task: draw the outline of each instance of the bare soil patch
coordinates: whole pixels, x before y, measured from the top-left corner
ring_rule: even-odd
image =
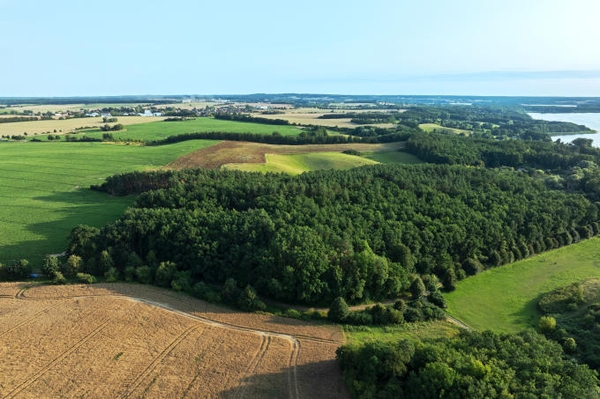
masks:
[[[348,398],[335,359],[335,350],[343,341],[342,331],[335,326],[319,325],[263,314],[251,314],[238,312],[155,287],[125,284],[54,286],[37,286],[26,289],[20,284],[0,284],[0,364],[0,397],[75,397],[98,398],[114,397],[244,398],[288,397]]]
[[[310,153],[317,152],[340,152],[351,149],[363,152],[391,151],[401,149],[404,143],[368,144],[359,143],[343,144],[303,145],[275,145],[245,142],[225,141],[216,145],[190,153],[177,159],[171,163],[167,165],[167,168],[175,169],[196,168],[200,167],[211,169],[217,169],[226,164],[239,163],[266,163],[266,154],[281,154],[285,155]]]

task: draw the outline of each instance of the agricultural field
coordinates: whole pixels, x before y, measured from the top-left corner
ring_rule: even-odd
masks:
[[[100,143],[22,143],[10,142],[0,143],[0,196],[2,204],[0,208],[0,263],[19,258],[26,258],[34,265],[39,265],[46,254],[63,252],[70,231],[80,223],[99,227],[116,218],[133,202],[133,198],[112,197],[88,189],[91,184],[100,184],[107,177],[113,174],[161,167],[183,155],[215,144],[215,141],[196,140],[158,147],[131,146]]]
[[[459,282],[455,291],[445,295],[449,308],[449,313],[476,330],[492,330],[496,332],[517,332],[526,328],[535,327],[540,316],[536,306],[540,296],[557,288],[566,286],[590,278],[600,278],[600,236],[585,241],[543,253],[527,259],[487,271]]]
[[[190,120],[167,122],[159,122],[141,123],[127,126],[123,131],[111,132],[115,139],[148,141],[161,140],[171,136],[199,132],[251,133],[256,134],[272,135],[275,131],[284,136],[295,135],[301,134],[302,130],[296,126],[278,125],[270,125],[255,123],[221,120],[208,117],[203,117]],[[97,130],[93,130],[80,133],[73,137],[78,137],[85,134],[86,137],[101,138],[104,132]]]
[[[316,125],[328,127],[344,127],[353,128],[359,126],[361,126],[350,122],[351,118],[329,119],[319,119],[320,116],[332,113],[329,111],[316,109],[314,108],[299,108],[295,109],[287,109],[281,114],[256,114],[256,116],[271,119],[281,119],[286,120],[293,124],[302,125]],[[394,127],[394,124],[373,124],[368,126],[374,126],[386,128]],[[365,112],[373,112],[372,110],[364,111],[360,110],[342,111],[337,110],[336,113],[354,112],[352,113]]]
[[[215,169],[223,166],[246,170],[296,173],[311,170],[358,166],[379,162],[370,157],[378,158],[376,154],[381,154],[383,160],[401,160],[402,158],[395,155],[402,147],[402,143],[372,144],[358,144],[306,145],[299,146],[287,145],[274,145],[226,141],[212,147],[199,150],[179,158],[168,165],[169,168],[178,169],[200,167]],[[356,150],[370,155],[363,157],[342,154],[346,150]]]
[[[348,398],[335,359],[335,350],[343,341],[343,333],[338,326],[318,325],[270,315],[241,313],[155,287],[125,284],[50,286],[39,285],[28,288],[22,283],[1,283],[0,288],[0,334],[3,344],[0,348],[0,394],[3,398],[32,397],[140,398],[256,398],[287,397]]]
[[[4,123],[0,124],[0,136],[24,135],[25,132],[29,138],[46,133],[57,134],[63,134],[75,132],[76,130],[85,128],[98,129],[105,124],[101,117],[90,117],[88,118],[76,118],[61,120],[56,119],[50,120],[43,120],[23,122]],[[144,124],[161,121],[166,117],[119,116],[117,122],[126,126]],[[43,139],[42,135],[39,139]]]

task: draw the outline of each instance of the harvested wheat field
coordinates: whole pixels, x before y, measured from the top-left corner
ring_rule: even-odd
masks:
[[[220,168],[222,165],[245,163],[267,163],[266,154],[301,154],[319,152],[341,152],[347,150],[355,150],[363,152],[374,152],[393,151],[398,150],[403,147],[404,143],[368,144],[361,143],[341,144],[290,145],[275,145],[245,142],[225,141],[216,145],[199,150],[193,152],[177,159],[168,165],[167,168],[176,169],[180,169],[200,167],[214,169]]]
[[[52,286],[40,285],[27,288],[23,283],[1,283],[0,291],[0,397],[5,398],[116,398],[348,398],[335,361],[335,350],[343,341],[342,331],[334,326],[322,326],[270,315],[242,313],[154,287],[128,284],[111,284]]]

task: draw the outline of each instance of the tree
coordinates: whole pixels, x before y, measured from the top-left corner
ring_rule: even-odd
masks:
[[[422,280],[419,276],[416,276],[410,286],[409,289],[414,299],[420,298],[425,293],[426,289],[424,284]]]
[[[332,303],[329,309],[327,316],[329,320],[336,322],[342,322],[349,316],[350,312],[349,307],[343,297],[337,297]]]
[[[550,316],[542,316],[539,321],[539,328],[542,333],[548,333],[553,331],[556,327],[556,320],[554,317]]]
[[[54,255],[47,255],[44,260],[44,263],[42,267],[42,273],[49,277],[54,277],[55,274],[60,271],[60,263],[58,258]]]

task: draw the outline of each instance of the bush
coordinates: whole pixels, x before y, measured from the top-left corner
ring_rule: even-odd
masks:
[[[106,282],[115,282],[119,280],[119,271],[115,268],[113,267],[109,269],[104,275],[106,279]]]
[[[55,273],[53,279],[53,284],[59,285],[61,284],[65,284],[67,281],[63,274],[59,271]]]
[[[28,261],[24,259],[20,259],[22,260],[12,262],[6,265],[0,265],[0,278],[11,280],[23,280],[27,278],[31,272],[31,268]]]
[[[76,277],[77,277],[78,280],[86,284],[92,284],[96,282],[96,277],[86,273],[77,273]]]
[[[153,280],[153,270],[148,266],[141,266],[135,269],[135,273],[137,281],[143,284],[152,284]]]
[[[553,331],[556,327],[556,320],[554,317],[548,316],[542,316],[539,321],[539,328],[542,333],[549,333]]]
[[[343,297],[337,297],[332,303],[327,314],[327,318],[334,322],[343,322],[347,318],[350,313],[350,309]]]

